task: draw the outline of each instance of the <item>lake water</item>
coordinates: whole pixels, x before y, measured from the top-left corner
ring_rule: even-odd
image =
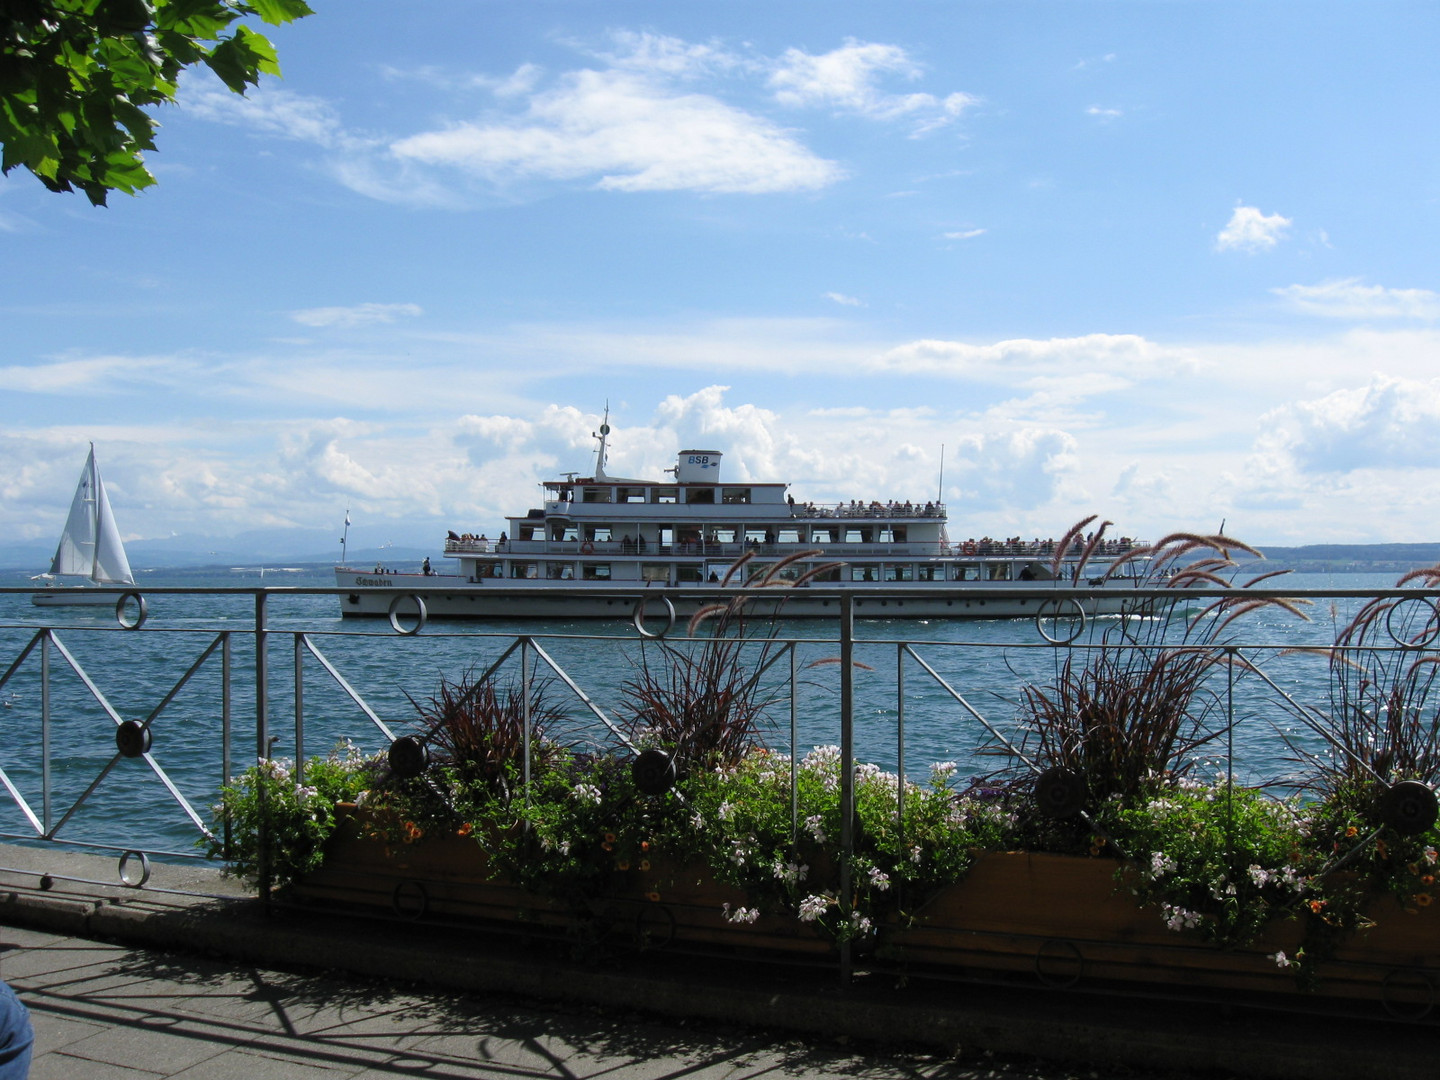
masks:
[[[226,631],[233,632],[229,764],[238,772],[257,756],[253,596],[149,593],[149,619],[138,633],[120,630],[108,609],[37,608],[22,593],[0,593],[0,675],[7,671],[46,624],[57,628],[50,658],[50,814],[61,839],[156,851],[189,852],[200,831],[182,808],[182,799],[206,820],[226,766],[220,648],[177,690],[182,677]],[[627,684],[646,650],[629,624],[433,622],[415,637],[396,636],[384,621],[341,621],[334,595],[272,595],[269,600],[269,730],[275,755],[295,755],[297,647],[305,754],[323,753],[344,738],[371,752],[385,746],[385,737],[309,650],[318,651],[394,732],[414,725],[414,705],[434,693],[441,679],[484,670],[524,633],[610,718],[624,716]],[[964,775],[987,774],[1000,762],[977,752],[996,735],[1018,742],[1024,685],[1049,683],[1068,652],[1046,643],[1032,621],[865,620],[856,624],[855,756],[893,770],[901,761],[901,700],[904,717],[903,764],[908,775],[922,774],[935,761],[957,761]],[[42,664],[38,645],[0,688],[0,766],[12,790],[0,792],[0,832],[11,838],[35,835],[16,794],[43,820]],[[1322,711],[1329,709],[1329,676],[1323,660],[1285,651],[1333,642],[1334,626],[1357,602],[1317,605],[1308,624],[1274,611],[1258,612],[1235,629],[1248,657],[1290,697]],[[1296,768],[1280,731],[1298,727],[1278,692],[1251,675],[1235,685],[1233,738],[1205,748],[1204,770],[1232,768],[1245,782],[1279,783]],[[795,742],[799,750],[839,742],[840,703],[833,627],[823,622],[793,621],[781,633],[796,643]],[[327,572],[223,571],[142,574],[147,587],[330,586]],[[562,737],[603,745],[610,735],[558,677],[550,677],[546,700],[572,717]],[[152,721],[154,769],[143,758],[115,760],[115,719],[145,721],[172,691],[174,697]],[[783,750],[792,745],[788,655],[772,671],[776,702],[768,744]],[[1393,575],[1290,575],[1285,589],[1360,589],[1393,587]],[[962,705],[901,648],[903,641],[969,703]],[[1214,716],[1222,717],[1230,696],[1222,671],[1212,684]],[[1321,739],[1299,727],[1296,741],[1323,752]],[[518,654],[501,670],[518,677]],[[553,674],[536,655],[537,674]]]

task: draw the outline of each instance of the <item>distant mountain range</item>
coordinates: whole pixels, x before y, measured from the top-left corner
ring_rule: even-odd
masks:
[[[1265,556],[1266,569],[1287,569],[1299,572],[1343,573],[1353,572],[1402,574],[1411,570],[1440,564],[1440,543],[1396,543],[1367,545],[1325,544],[1288,547],[1257,545]]]

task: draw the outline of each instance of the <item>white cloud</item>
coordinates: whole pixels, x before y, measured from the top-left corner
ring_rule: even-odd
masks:
[[[920,340],[889,349],[876,359],[876,369],[916,374],[921,373],[1013,383],[1038,376],[1103,371],[1135,377],[1143,377],[1193,370],[1197,361],[1185,351],[1158,345],[1137,335],[1092,334],[1078,337],[1042,340],[1014,339],[983,345],[941,340]]]
[[[1440,319],[1440,293],[1423,289],[1395,289],[1363,284],[1359,277],[1322,282],[1316,286],[1294,285],[1270,290],[1302,312],[1331,318],[1363,319],[1402,318],[1428,320]]]
[[[1108,121],[1116,119],[1124,115],[1121,110],[1113,108],[1106,108],[1095,105],[1091,105],[1086,110],[1086,114],[1103,121]]]
[[[836,292],[824,292],[824,298],[842,306],[861,307],[865,306],[863,301],[857,298]]]
[[[944,238],[952,240],[966,240],[978,237],[985,234],[987,230],[983,228],[974,228],[972,229],[954,232],[948,232],[943,234]]]
[[[956,91],[940,99],[929,93],[896,94],[882,91],[878,85],[880,78],[890,74],[912,82],[920,78],[924,70],[900,46],[847,40],[845,46],[817,56],[796,48],[788,49],[778,61],[769,81],[777,100],[790,107],[827,107],[877,120],[914,119],[916,135],[949,123],[979,101],[974,96]]]
[[[313,327],[330,327],[349,328],[380,323],[394,323],[398,317],[417,317],[423,314],[422,307],[412,303],[365,303],[347,307],[327,307],[297,310],[290,313],[294,321]]]
[[[1217,236],[1215,246],[1218,251],[1235,250],[1253,252],[1269,250],[1275,247],[1293,221],[1278,214],[1264,215],[1258,208],[1240,205],[1236,207],[1228,223]]]
[[[375,144],[373,140],[359,138],[347,131],[334,107],[321,99],[296,93],[265,82],[243,96],[233,93],[213,76],[188,72],[182,75],[182,88],[177,100],[183,110],[194,117],[307,143],[326,149],[350,149]]]
[[[843,177],[840,167],[813,154],[789,134],[768,121],[703,94],[677,93],[634,73],[622,71],[567,73],[556,88],[531,98],[525,116],[515,121],[461,124],[399,140],[390,149],[399,160],[433,166],[447,166],[489,181],[521,179],[571,180],[594,177],[597,189],[622,191],[686,190],[713,193],[767,193],[818,189]]]
[[[1257,442],[1257,457],[1288,464],[1300,473],[1343,473],[1366,468],[1404,469],[1440,467],[1440,379],[1420,381],[1375,374],[1366,386],[1341,389],[1316,399],[1293,402],[1264,414],[1259,425],[1264,433]]]

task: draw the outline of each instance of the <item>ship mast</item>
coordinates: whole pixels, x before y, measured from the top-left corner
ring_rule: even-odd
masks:
[[[608,400],[605,409],[603,422],[600,426],[598,434],[592,432],[592,437],[598,439],[599,443],[597,454],[595,470],[595,477],[597,481],[608,479],[605,469],[607,454],[607,442],[610,429],[608,422]]]

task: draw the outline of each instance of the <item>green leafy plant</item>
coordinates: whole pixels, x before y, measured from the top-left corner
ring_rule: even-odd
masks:
[[[213,806],[214,836],[201,842],[210,856],[226,858],[228,872],[252,883],[286,889],[323,862],[323,846],[336,827],[336,804],[355,800],[370,784],[375,762],[367,761],[352,744],[343,743],[326,756],[309,758],[301,776],[290,759],[272,758],[259,761],[223,788],[218,802]]]
[[[143,152],[154,150],[155,121],[146,109],[175,101],[182,70],[202,63],[237,94],[258,83],[261,74],[280,75],[273,44],[242,21],[251,16],[276,26],[313,13],[303,0],[11,0],[0,7],[0,172],[23,166],[54,192],[83,191],[94,205],[104,205],[111,189],[132,194],[156,182],[143,163]]]

